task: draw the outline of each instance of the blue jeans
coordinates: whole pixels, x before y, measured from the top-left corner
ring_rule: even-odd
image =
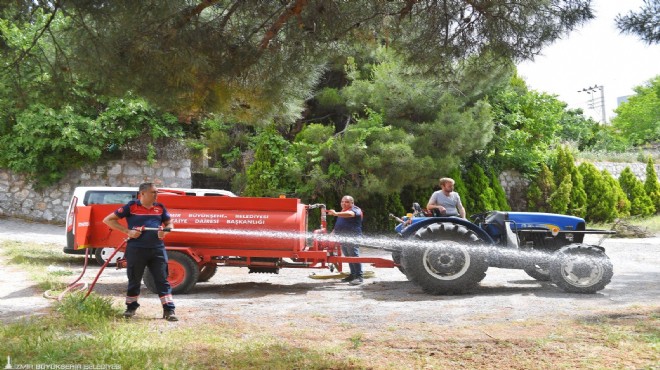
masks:
[[[343,255],[349,257],[359,257],[359,245],[351,243],[342,243],[341,248]],[[350,274],[357,277],[362,277],[363,274],[362,269],[362,263],[349,263]]]
[[[167,254],[164,248],[146,248],[126,247],[125,257],[127,261],[127,272],[128,282],[126,303],[129,308],[139,308],[138,299],[145,267],[148,267],[153,276],[156,287],[164,309],[170,310],[174,310],[175,306],[171,297],[171,286],[167,280],[168,272],[168,259]]]

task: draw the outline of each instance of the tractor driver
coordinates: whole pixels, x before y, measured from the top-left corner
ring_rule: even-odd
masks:
[[[142,226],[152,229],[158,229],[162,226],[169,229],[173,228],[170,216],[163,204],[156,202],[158,190],[153,183],[144,183],[139,186],[139,200],[132,200],[106,217],[103,222],[111,228],[128,235],[128,239],[125,254],[127,266],[128,285],[127,289],[125,318],[130,318],[134,316],[139,305],[138,301],[143,274],[146,266],[153,276],[163,309],[163,318],[169,321],[179,321],[175,314],[175,307],[172,297],[170,284],[167,280],[168,272],[168,259],[163,240],[166,232],[162,230],[141,230]],[[126,218],[128,227],[118,222],[122,218]]]
[[[461,202],[460,195],[454,191],[454,187],[455,181],[450,178],[440,178],[439,183],[441,190],[434,192],[430,198],[426,208],[433,212],[434,216],[446,217],[453,216],[459,216],[462,218],[466,218],[466,211]]]

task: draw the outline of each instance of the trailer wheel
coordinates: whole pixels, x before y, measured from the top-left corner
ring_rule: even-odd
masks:
[[[116,249],[111,247],[107,247],[105,248],[95,248],[94,253],[95,258],[98,264],[102,266],[112,254]],[[117,252],[110,262],[107,266],[112,267],[116,266],[116,260],[122,258],[123,258],[124,252]]]
[[[190,291],[197,282],[199,274],[199,268],[196,262],[191,257],[184,253],[177,251],[167,251],[168,259],[168,275],[167,279],[171,286],[173,294],[184,294]],[[148,289],[152,292],[157,294],[158,292],[153,276],[147,268],[145,271],[143,280]]]
[[[472,288],[485,277],[485,273],[488,267],[486,260],[486,251],[477,235],[462,225],[450,223],[440,223],[426,226],[415,233],[415,238],[421,241],[419,245],[404,248],[402,258],[404,268],[407,274],[408,279],[421,286],[424,291],[431,294],[441,294],[462,293]]]
[[[208,281],[216,274],[217,270],[217,264],[215,263],[208,263],[203,265],[200,269],[199,276],[197,280],[197,282],[206,282]]]
[[[548,265],[546,264],[538,265],[538,264],[531,267],[525,268],[524,271],[531,277],[539,281],[550,281],[550,275],[548,267]]]
[[[574,244],[562,248],[556,253],[552,262],[551,262],[549,271],[552,282],[565,291],[575,293],[594,293],[603,289],[610,282],[613,275],[613,269],[612,264],[609,258],[602,250],[597,247],[579,244]]]

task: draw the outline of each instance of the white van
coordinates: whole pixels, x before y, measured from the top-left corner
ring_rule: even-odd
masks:
[[[67,244],[62,251],[67,254],[86,254],[84,249],[74,250],[75,230],[74,226],[75,224],[76,207],[81,206],[86,206],[94,204],[125,204],[131,200],[137,198],[138,187],[77,187],[74,191],[67,213],[65,234],[66,233]],[[159,188],[159,192],[167,192],[169,191],[182,192],[189,196],[221,196],[236,197],[237,195],[229,191],[214,189],[195,189],[173,188]],[[109,256],[115,251],[112,245],[105,248],[95,248],[93,251],[95,258],[99,264],[104,264]],[[114,265],[117,259],[123,257],[123,253],[119,252],[113,257],[108,266]]]

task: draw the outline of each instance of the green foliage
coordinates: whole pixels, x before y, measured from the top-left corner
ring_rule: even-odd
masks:
[[[253,140],[254,154],[254,161],[246,170],[247,187],[245,188],[244,195],[249,196],[266,196],[275,197],[281,194],[295,194],[297,181],[296,181],[301,169],[300,163],[292,156],[287,155],[291,145],[277,131],[273,125],[271,125],[256,135]]]
[[[612,176],[606,169],[602,171],[603,178],[607,183],[608,185],[613,191],[615,202],[616,217],[626,217],[630,216],[631,207],[631,203],[626,194],[623,190],[619,181]]]
[[[438,74],[477,55],[488,60],[481,69],[486,70],[502,60],[519,60],[532,58],[542,48],[593,17],[587,0],[567,2],[556,0],[527,0],[512,13],[509,2],[495,1],[478,10],[468,3],[456,3],[449,6],[431,6],[425,3],[403,3],[399,1],[343,1],[322,5],[310,2],[297,3],[272,1],[204,2],[197,4],[179,0],[165,0],[156,2],[126,1],[110,6],[104,0],[93,0],[66,3],[34,2],[3,7],[3,19],[12,20],[11,25],[35,24],[34,29],[20,45],[5,46],[20,63],[22,52],[32,43],[49,41],[56,52],[40,61],[40,68],[48,74],[66,70],[93,82],[106,94],[133,91],[162,107],[177,107],[177,112],[199,113],[213,111],[225,114],[246,122],[268,122],[275,118],[300,113],[300,103],[309,93],[309,84],[317,78],[319,69],[331,56],[353,44],[377,44],[382,42],[406,55],[408,62],[422,65]],[[55,27],[57,22],[66,22],[67,27]],[[52,17],[56,22],[42,23]]]
[[[495,191],[491,187],[491,180],[485,173],[482,167],[478,164],[474,164],[469,167],[465,176],[465,182],[468,189],[467,193],[468,203],[470,207],[470,213],[477,213],[494,210],[498,210],[499,204]]]
[[[604,174],[599,171],[592,163],[586,162],[582,162],[578,168],[583,178],[585,189],[588,189],[587,196],[586,219],[590,222],[611,222],[616,218],[617,214],[615,191],[608,182],[604,178]]]
[[[496,92],[490,99],[493,109],[493,114],[495,125],[495,132],[493,140],[487,146],[486,153],[493,163],[494,167],[500,169],[516,169],[523,173],[533,173],[537,170],[538,164],[547,162],[551,147],[557,143],[561,127],[559,123],[564,115],[565,103],[559,101],[556,97],[543,93],[528,90],[523,81],[518,77],[514,75],[508,86]]]
[[[655,207],[650,197],[645,192],[643,183],[634,175],[630,167],[626,167],[619,177],[619,182],[624,193],[625,193],[631,204],[630,214],[634,216],[643,216],[641,217],[649,216],[655,213]]]
[[[634,88],[635,95],[629,97],[628,101],[621,104],[615,111],[618,114],[612,120],[612,127],[620,131],[620,135],[633,145],[640,145],[660,140],[660,105],[660,74],[643,85]]]
[[[562,182],[560,183],[555,192],[554,191],[548,200],[549,207],[552,213],[562,214],[566,214],[569,208],[571,193],[573,185],[572,186],[571,174],[565,176]]]
[[[643,5],[638,12],[631,11],[625,15],[617,15],[616,20],[617,28],[622,32],[636,35],[642,40],[649,44],[656,44],[660,43],[660,29],[658,29],[658,14],[660,14],[660,3],[656,0],[643,0]]]
[[[582,176],[575,165],[574,158],[566,146],[560,146],[557,150],[557,161],[553,171],[558,192],[562,183],[569,177],[571,182],[569,200],[567,207],[567,212],[578,217],[586,217],[587,197],[584,187]]]
[[[551,212],[552,210],[548,201],[551,195],[555,192],[556,186],[554,180],[554,176],[552,172],[546,164],[542,162],[541,166],[541,170],[531,183],[528,188],[527,194],[528,206],[530,210],[541,212]]]
[[[86,164],[99,160],[104,152],[111,147],[119,147],[136,138],[143,137],[154,139],[165,137],[179,137],[183,133],[173,116],[159,114],[151,108],[142,100],[129,97],[122,100],[114,100],[97,115],[93,116],[83,115],[73,107],[67,106],[57,109],[40,104],[34,104],[16,116],[16,121],[0,138],[0,146],[4,147],[0,155],[0,166],[25,174],[35,180],[37,187],[53,184],[64,176],[69,170],[79,168]]]
[[[644,184],[644,188],[647,194],[650,198],[656,210],[656,212],[660,212],[660,181],[658,181],[658,177],[655,168],[654,162],[652,157],[649,157],[647,161],[646,172],[646,178]]]
[[[85,292],[78,292],[66,296],[58,304],[56,309],[65,317],[70,325],[80,325],[90,327],[97,325],[103,325],[107,324],[109,320],[118,317],[121,312],[118,308],[112,306],[112,297],[105,297],[94,294],[89,295],[85,300]]]
[[[491,181],[490,185],[494,192],[497,201],[495,210],[506,211],[510,211],[511,209],[509,205],[507,200],[506,193],[503,188],[496,174],[491,176]]]

